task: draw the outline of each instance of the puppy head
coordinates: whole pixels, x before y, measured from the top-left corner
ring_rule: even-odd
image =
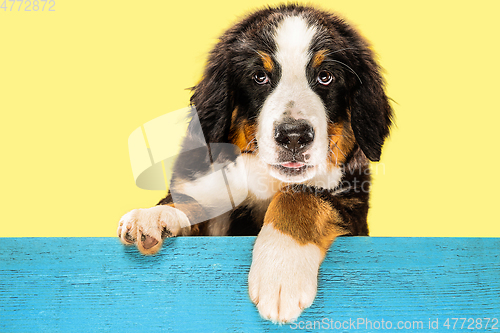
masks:
[[[255,154],[268,168],[271,175],[284,182],[300,183],[347,163],[359,148],[371,161],[379,161],[382,145],[389,132],[392,112],[386,96],[379,68],[368,45],[358,33],[342,20],[333,15],[307,7],[289,5],[258,11],[226,32],[211,53],[203,79],[195,88],[191,101],[196,107],[207,142],[230,142],[239,146],[243,153]]]

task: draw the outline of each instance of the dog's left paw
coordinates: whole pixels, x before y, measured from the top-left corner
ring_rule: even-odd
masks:
[[[323,258],[321,251],[316,245],[312,244],[301,245],[291,237],[275,229],[270,225],[265,225],[256,240],[253,251],[253,260],[249,275],[249,292],[251,300],[255,303],[261,316],[276,323],[292,322],[297,319],[303,310],[311,305],[316,295],[318,270]]]

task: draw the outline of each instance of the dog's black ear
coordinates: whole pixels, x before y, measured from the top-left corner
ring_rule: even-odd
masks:
[[[392,120],[392,109],[385,93],[384,82],[381,76],[379,66],[374,60],[372,52],[367,48],[358,55],[357,64],[355,71],[358,76],[353,95],[351,95],[351,125],[356,139],[360,147],[366,156],[372,161],[379,161],[384,140],[388,136]]]
[[[195,106],[205,138],[207,143],[213,143],[228,142],[228,137],[230,128],[232,111],[234,107],[228,81],[228,56],[225,50],[227,48],[224,41],[220,41],[211,52],[206,66],[202,80],[193,88],[193,94],[191,98],[191,104]]]

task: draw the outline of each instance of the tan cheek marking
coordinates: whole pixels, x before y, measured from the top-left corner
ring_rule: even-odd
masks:
[[[264,69],[269,72],[272,72],[274,67],[274,63],[270,56],[267,53],[263,52],[259,52],[259,54],[262,60]]]
[[[344,123],[337,123],[333,124],[328,124],[328,132],[330,143],[330,163],[337,167],[346,161],[346,159],[349,154],[354,146],[355,141],[354,136],[352,129],[349,125],[344,125]]]
[[[313,68],[317,68],[318,67],[322,64],[326,57],[327,50],[321,50],[317,52],[316,53],[313,58],[312,63]]]
[[[246,145],[245,140],[242,123],[237,123],[237,120],[238,108],[235,108],[232,113],[231,126],[230,130],[229,139],[230,143],[235,144],[241,151],[245,145]]]
[[[340,220],[338,212],[327,202],[310,193],[298,192],[288,191],[290,192],[280,192],[274,197],[269,206],[264,219],[264,224],[272,224],[274,228],[294,238],[298,243],[303,245],[312,243],[318,246],[322,251],[324,255],[333,241],[340,233],[336,226]]]
[[[246,146],[246,142],[245,138],[244,133],[241,126],[237,126],[239,127],[233,127],[231,130],[229,137],[230,142],[235,145],[240,149],[240,152]]]
[[[244,127],[245,139],[247,143],[245,150],[254,152],[257,148],[255,137],[256,133],[256,129],[257,130],[255,125],[246,124]]]
[[[237,124],[233,121],[232,127],[231,129],[229,138],[231,143],[235,144],[239,148],[241,152],[251,152],[255,151],[256,147],[255,138],[256,129],[255,125],[248,124],[246,121],[242,121]]]

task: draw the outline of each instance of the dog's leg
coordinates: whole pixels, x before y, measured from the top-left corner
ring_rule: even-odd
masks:
[[[316,295],[318,270],[326,252],[335,238],[340,235],[350,233],[342,227],[342,215],[327,198],[312,193],[287,191],[278,193],[273,199],[266,213],[263,226],[254,245],[253,260],[249,276],[249,294],[263,318],[282,323],[295,320],[303,310],[311,305]]]

